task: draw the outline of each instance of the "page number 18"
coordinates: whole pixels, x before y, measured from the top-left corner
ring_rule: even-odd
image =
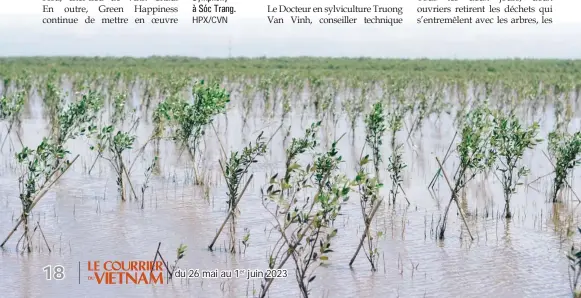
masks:
[[[61,265],[51,266],[53,265],[48,265],[42,268],[45,273],[46,280],[63,280],[65,277],[65,270],[63,266]]]

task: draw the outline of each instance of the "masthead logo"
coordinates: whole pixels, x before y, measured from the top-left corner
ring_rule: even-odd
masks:
[[[164,265],[162,261],[125,261],[109,260],[107,261],[91,261],[87,262],[87,269],[90,273],[88,280],[93,281],[99,284],[111,285],[116,284],[164,284]]]

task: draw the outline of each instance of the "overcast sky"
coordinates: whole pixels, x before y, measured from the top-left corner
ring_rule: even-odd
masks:
[[[581,58],[581,18],[575,17],[581,9],[580,1],[560,0],[560,12],[551,14],[556,23],[548,25],[416,25],[416,1],[406,0],[414,5],[404,8],[404,24],[392,27],[361,24],[305,25],[290,24],[278,25],[268,24],[265,0],[256,0],[252,13],[247,6],[230,19],[230,25],[209,25],[191,24],[190,1],[180,0],[180,24],[174,25],[63,25],[42,25],[41,20],[51,14],[40,14],[43,3],[39,0],[0,1],[0,56],[61,55],[90,56],[128,56],[177,55],[205,57],[250,56],[357,56],[415,58],[508,58],[516,57],[529,58]],[[317,1],[318,5],[324,5],[330,1]],[[57,10],[69,5],[64,1]],[[81,22],[88,14],[80,15]],[[312,18],[315,24],[320,16]],[[31,7],[35,9],[35,14],[30,13]],[[565,7],[564,2],[574,6]],[[96,12],[90,16],[100,17]],[[135,14],[127,15],[133,20]],[[402,1],[387,1],[395,4]]]

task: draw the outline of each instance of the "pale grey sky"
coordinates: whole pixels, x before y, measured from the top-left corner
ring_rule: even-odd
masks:
[[[81,25],[75,26],[41,25],[39,15],[3,15],[0,19],[0,56],[63,55],[86,56],[129,56],[174,55],[205,57],[227,57],[229,53],[233,56],[358,56],[405,58],[452,58],[467,59],[490,58],[581,58],[581,23],[560,23],[548,25],[523,25],[519,26],[503,25],[414,25],[410,19],[406,24],[394,27],[374,27],[367,25],[272,25],[262,18],[238,20],[227,25],[206,25],[184,24],[149,27],[134,27],[127,25],[106,28],[101,25]]]

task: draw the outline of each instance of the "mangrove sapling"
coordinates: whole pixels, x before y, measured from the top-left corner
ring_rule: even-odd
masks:
[[[342,103],[342,108],[347,114],[349,120],[352,136],[352,144],[354,144],[355,138],[355,129],[357,125],[357,122],[360,116],[364,109],[362,101],[357,98],[353,97],[354,98],[344,100]]]
[[[318,211],[313,218],[313,224],[311,228],[301,229],[306,237],[306,242],[302,245],[295,245],[291,250],[298,255],[295,260],[296,278],[303,297],[308,297],[310,290],[310,284],[316,278],[315,269],[328,260],[328,254],[332,252],[331,247],[331,239],[337,235],[337,230],[332,226],[341,209],[341,204],[347,201],[351,183],[344,175],[340,173],[338,165],[343,161],[336,148],[338,141],[335,141],[327,153],[317,158],[313,167],[314,168],[313,185],[319,189],[318,194],[314,197],[308,212],[304,213],[295,219],[299,225],[306,224],[311,215],[311,212],[317,204]],[[293,214],[289,217],[292,219],[295,214]],[[321,263],[315,265],[318,260]],[[303,208],[303,212],[307,210]]]
[[[249,117],[253,107],[254,107],[254,100],[256,96],[253,92],[253,86],[249,83],[243,85],[242,94],[243,99],[242,102],[242,110],[243,124],[240,129],[244,129],[247,125],[248,117]]]
[[[287,250],[291,245],[290,241],[286,235],[291,226],[292,220],[287,220],[291,213],[293,205],[297,203],[295,197],[297,197],[301,191],[301,186],[305,180],[297,176],[304,175],[304,171],[297,162],[302,155],[315,149],[318,145],[318,136],[317,132],[321,125],[321,120],[306,128],[303,138],[292,138],[290,146],[287,147],[286,152],[285,172],[283,177],[277,180],[278,173],[270,178],[269,185],[265,195],[264,189],[261,191],[264,198],[263,205],[268,212],[272,215],[277,224],[275,228],[280,233],[280,237],[270,253],[268,263],[269,268],[273,270],[277,264],[281,268],[291,255],[296,262],[297,258],[295,254]],[[261,285],[261,297],[265,296],[272,281],[266,278]],[[269,202],[275,202],[275,207],[274,213],[268,208]],[[280,254],[286,252],[286,258],[281,260]],[[279,219],[279,216],[285,219],[282,225]],[[300,240],[305,236],[302,234]],[[299,208],[295,208],[296,213]],[[277,189],[273,189],[276,185]],[[282,239],[285,242],[281,243]]]
[[[326,113],[325,117],[335,124],[336,118],[336,113],[337,97],[340,92],[340,87],[338,81],[332,81],[327,88],[324,96],[323,105],[323,109]]]
[[[367,249],[365,252],[367,258],[370,263],[372,271],[376,271],[379,254],[377,247],[377,240],[381,236],[381,232],[377,232],[376,237],[373,237],[370,230],[373,218],[383,200],[379,195],[379,190],[383,185],[378,181],[377,177],[370,177],[365,168],[369,161],[369,156],[367,155],[360,160],[358,172],[354,182],[357,186],[359,191],[361,208],[365,227],[359,244],[355,253],[350,261],[349,266],[352,266],[362,246],[364,245],[365,239],[367,239]]]
[[[555,176],[553,180],[552,202],[557,202],[557,197],[565,184],[568,176],[573,171],[574,167],[580,164],[576,157],[581,153],[581,132],[577,132],[571,135],[565,132],[557,131],[553,131],[548,135],[549,145],[549,151],[551,155],[555,160]]]
[[[392,187],[390,190],[391,203],[395,204],[397,196],[400,190],[404,191],[401,185],[403,181],[403,170],[406,166],[402,159],[403,144],[398,144],[397,139],[397,133],[403,128],[403,121],[408,107],[398,101],[396,108],[388,114],[388,125],[391,135],[391,141],[392,153],[388,161],[388,169],[392,183]],[[404,196],[409,206],[410,203],[404,192]]]
[[[171,104],[171,113],[165,113],[166,117],[171,119],[172,122],[176,127],[174,138],[189,154],[193,162],[194,176],[195,183],[200,184],[204,182],[198,174],[197,163],[197,156],[201,151],[199,147],[202,139],[209,124],[213,122],[215,116],[226,112],[226,104],[230,101],[228,92],[217,85],[207,85],[202,81],[195,84],[192,90],[193,100],[192,104],[184,100],[177,101]]]
[[[154,156],[154,157],[151,163],[145,171],[145,179],[142,185],[141,190],[141,209],[144,209],[144,202],[145,192],[146,190],[149,186],[149,181],[154,170],[155,169],[158,162],[158,156]]]
[[[53,76],[51,76],[46,84],[44,91],[43,97],[43,101],[46,107],[45,112],[49,118],[49,122],[51,125],[51,134],[54,134],[58,127],[57,120],[60,109],[62,108],[63,100],[64,99],[61,91],[58,85],[58,80]]]
[[[403,161],[402,154],[403,148],[403,144],[398,144],[393,150],[392,154],[389,158],[388,163],[388,169],[392,182],[392,186],[390,190],[391,203],[395,204],[397,196],[400,190],[403,192],[403,187],[400,185],[403,181],[403,170],[407,165]],[[411,205],[407,197],[404,192],[404,197],[408,205]]]
[[[366,238],[367,240],[367,250],[364,252],[372,267],[372,271],[376,271],[376,266],[379,255],[377,248],[374,247],[374,237],[370,235],[370,226],[374,215],[381,203],[379,196],[379,190],[382,185],[379,181],[379,171],[381,160],[381,156],[380,152],[381,148],[383,135],[386,129],[385,121],[386,121],[383,104],[379,101],[373,105],[372,111],[367,115],[365,120],[366,126],[366,144],[372,148],[373,164],[375,172],[375,177],[371,178],[367,172],[366,168],[369,161],[369,154],[361,158],[358,166],[358,173],[354,182],[357,186],[359,191],[361,208],[365,227],[358,247],[349,264],[351,266],[355,260]]]
[[[173,116],[172,111],[173,107],[175,103],[180,98],[171,97],[166,100],[161,102],[160,102],[152,114],[153,126],[153,130],[151,135],[145,143],[139,150],[131,164],[128,171],[130,173],[138,158],[142,155],[149,144],[153,142],[154,149],[154,154],[156,157],[156,161],[152,170],[156,174],[160,172],[159,164],[160,148],[159,150],[160,142],[164,137],[165,122],[171,120]],[[99,157],[102,153],[102,149],[97,148]]]
[[[23,244],[29,253],[31,249],[29,235],[29,224],[28,226],[29,215],[34,207],[52,186],[70,167],[78,157],[78,156],[71,162],[67,160],[62,161],[69,152],[48,138],[44,138],[36,149],[30,149],[26,146],[16,155],[17,161],[24,167],[24,173],[19,177],[20,199],[22,204],[23,210],[18,222],[0,246],[3,247],[20,225],[24,223],[24,240]],[[62,160],[59,164],[54,163],[58,160]]]
[[[244,247],[244,250],[242,252],[244,255],[246,250],[249,245],[250,235],[250,230],[249,232],[248,228],[243,229],[245,230],[246,234],[243,236],[242,243]]]
[[[567,257],[569,261],[569,266],[568,270],[569,278],[570,289],[572,294],[574,298],[578,298],[581,297],[581,285],[580,281],[581,273],[581,250],[572,245]],[[578,232],[581,233],[581,228],[577,228]]]
[[[152,102],[155,97],[158,96],[158,92],[155,88],[155,86],[148,81],[146,81],[143,92],[144,91],[141,104],[145,105],[145,115],[149,115],[149,111]]]
[[[260,78],[257,86],[260,93],[262,97],[264,103],[263,110],[264,115],[270,118],[273,116],[272,109],[273,109],[276,92],[272,92],[274,91],[273,83],[271,78]]]
[[[173,265],[169,265],[169,261],[166,261],[163,257],[160,251],[161,243],[159,241],[158,246],[153,261],[154,264],[156,264],[158,258],[160,259],[166,270],[168,278],[168,280],[171,280],[174,275],[175,270],[178,269],[177,263],[185,256],[185,253],[187,249],[187,245],[181,244],[177,249],[177,255]],[[153,268],[153,265],[149,273],[153,273],[154,266]]]
[[[460,213],[464,219],[464,213],[458,201],[458,195],[463,188],[478,174],[492,167],[495,161],[496,156],[493,150],[491,150],[490,144],[494,126],[492,113],[483,105],[476,108],[466,114],[461,133],[461,140],[457,147],[457,151],[459,154],[459,164],[453,177],[454,181],[453,186],[449,180],[441,164],[439,165],[451,190],[451,197],[445,211],[439,233],[439,239],[444,239],[448,213],[452,203],[455,202],[458,208]],[[469,231],[466,221],[463,221]],[[474,240],[470,232],[469,232],[471,239]]]
[[[530,171],[527,167],[520,165],[526,149],[533,149],[535,145],[543,140],[537,139],[536,136],[539,130],[539,124],[536,122],[529,127],[523,127],[515,114],[511,114],[507,115],[499,110],[494,119],[494,127],[491,139],[491,145],[497,156],[497,161],[496,170],[500,176],[500,181],[502,185],[505,199],[505,218],[511,218],[512,214],[510,210],[510,198],[512,194],[516,193],[516,187],[523,184],[521,178],[526,177]]]
[[[581,199],[577,194],[571,185],[573,183],[574,175],[573,170],[575,169],[572,169],[570,174],[566,176],[570,176],[571,182],[568,182],[566,178],[563,183],[568,187],[572,194],[577,200],[577,201],[581,202]],[[543,151],[543,153],[545,156],[549,161],[550,162],[553,169],[556,169],[556,164],[552,161],[550,156]],[[576,165],[581,164],[581,159],[576,159],[578,160],[571,162]],[[549,174],[547,176],[552,174],[556,172],[556,170],[553,171]]]
[[[303,166],[297,163],[295,158],[302,152],[315,147],[318,143],[314,139],[314,131],[307,130],[307,135],[302,139],[293,139],[291,147],[287,149],[287,172],[284,178],[276,179],[277,175],[273,176],[264,195],[266,199],[277,203],[277,213],[273,213],[267,208],[277,223],[275,227],[281,235],[269,257],[269,268],[281,269],[291,256],[295,263],[296,278],[302,297],[309,297],[310,285],[314,280],[316,268],[328,260],[328,253],[332,252],[331,247],[331,241],[337,234],[337,229],[332,226],[339,213],[343,202],[347,201],[352,182],[340,173],[339,166],[343,159],[337,152],[337,141],[333,142],[329,151],[315,157],[314,164]],[[265,297],[274,279],[268,278],[262,282],[259,297]],[[278,210],[285,210],[280,215],[284,216],[284,224],[279,221]],[[313,193],[306,190],[317,190]],[[312,198],[309,194],[314,194]]]
[[[187,246],[183,244],[179,244],[181,245],[177,248],[177,251],[176,260],[175,260],[173,265],[170,266],[170,268],[168,268],[171,272],[170,276],[173,277],[175,271],[178,267],[178,263],[185,255],[186,249],[187,251]]]
[[[437,96],[434,96],[431,106],[431,113],[429,114],[435,114],[437,122],[435,123],[440,123],[441,117],[444,113],[445,114],[451,115],[451,110],[453,109],[453,105],[449,102],[445,102],[444,99],[443,90],[442,92],[441,90],[437,92]]]
[[[27,171],[19,178],[20,192],[20,196],[24,217],[24,243],[29,253],[31,251],[30,242],[28,236],[29,227],[28,224],[28,216],[30,213],[33,200],[33,195],[38,191],[38,187],[46,183],[52,173],[55,169],[51,166],[50,162],[55,162],[64,157],[66,153],[63,149],[53,144],[48,140],[44,139],[36,150],[30,150],[26,146],[17,156],[18,162],[26,167]]]
[[[102,107],[103,101],[103,97],[94,91],[89,91],[82,95],[80,100],[69,104],[62,112],[57,115],[56,127],[54,128],[55,134],[55,141],[59,144],[63,144],[68,140],[80,135],[84,134],[88,131],[93,131],[97,128],[92,123],[97,119],[97,115]]]
[[[406,136],[406,141],[407,143],[414,133],[421,129],[423,121],[427,115],[428,111],[428,105],[427,96],[425,92],[425,91],[418,94],[419,100],[417,106],[417,111],[418,113],[416,118],[412,123],[407,138]]]
[[[94,92],[83,96],[80,101],[69,105],[67,109],[57,115],[53,123],[53,134],[51,139],[44,138],[40,145],[34,151],[25,146],[22,151],[17,154],[17,161],[27,168],[20,180],[20,188],[21,192],[20,197],[23,207],[23,215],[21,218],[25,225],[25,243],[28,243],[28,215],[34,205],[35,200],[41,199],[40,190],[47,192],[48,188],[44,190],[41,188],[45,186],[51,187],[55,181],[55,172],[62,169],[66,166],[70,165],[68,161],[62,163],[62,160],[68,152],[64,148],[65,143],[70,139],[94,132],[95,128],[92,124],[97,112],[100,108],[101,100]],[[48,162],[52,162],[52,165],[47,165]],[[13,231],[6,240],[12,235]]]
[[[383,142],[383,136],[385,132],[386,128],[385,124],[386,120],[383,104],[384,103],[378,102],[373,105],[372,111],[367,115],[365,120],[366,126],[366,143],[372,150],[373,164],[375,172],[375,176],[379,181],[379,170],[382,159],[382,157],[380,153]]]
[[[0,151],[1,152],[7,139],[8,139],[15,125],[18,127],[20,126],[20,117],[27,93],[23,91],[21,91],[12,95],[10,99],[4,95],[0,99],[0,121],[8,121],[7,125],[7,132],[5,137],[1,140]],[[17,132],[19,140],[23,148],[24,147],[21,140]]]
[[[114,96],[113,107],[112,123],[117,124],[117,123],[122,124],[125,120],[126,115],[125,110],[125,108],[127,100],[127,94],[123,93],[119,93]]]
[[[73,139],[79,136],[85,135],[89,136],[96,132],[97,128],[94,123],[101,108],[103,103],[102,97],[97,93],[93,91],[89,91],[88,93],[82,95],[81,99],[68,105],[69,106],[56,116],[53,128],[53,137],[57,145],[64,146],[68,140]],[[55,160],[56,164],[61,161]]]
[[[126,201],[125,182],[123,178],[125,176],[131,187],[132,192],[135,198],[138,198],[132,185],[123,157],[123,153],[127,150],[131,149],[136,138],[137,137],[126,132],[116,130],[111,124],[110,126],[103,127],[100,132],[96,136],[96,145],[89,146],[91,150],[101,150],[100,158],[107,160],[112,166],[117,176],[117,180],[118,190],[121,197],[122,201]]]
[[[235,253],[235,246],[235,221],[237,210],[237,206],[251,180],[252,176],[247,181],[243,187],[243,182],[248,173],[249,169],[252,164],[256,163],[259,156],[263,156],[266,152],[267,144],[263,137],[262,131],[256,139],[254,144],[251,143],[240,152],[231,152],[230,158],[223,163],[220,160],[220,166],[228,188],[227,194],[228,198],[227,202],[228,206],[228,215],[225,222],[230,218],[232,220],[230,226],[230,252]],[[211,251],[224,226],[223,224],[210,244],[209,248]]]
[[[557,131],[565,129],[566,131],[566,124],[568,124],[568,122],[566,122],[565,117],[564,105],[561,98],[556,98],[554,105],[555,128]]]
[[[315,76],[311,76],[308,80],[309,87],[311,95],[313,99],[312,103],[315,111],[316,115],[320,115],[322,111],[326,111],[325,110],[322,106],[322,100],[324,91],[324,87],[323,86],[324,82],[319,78]]]

